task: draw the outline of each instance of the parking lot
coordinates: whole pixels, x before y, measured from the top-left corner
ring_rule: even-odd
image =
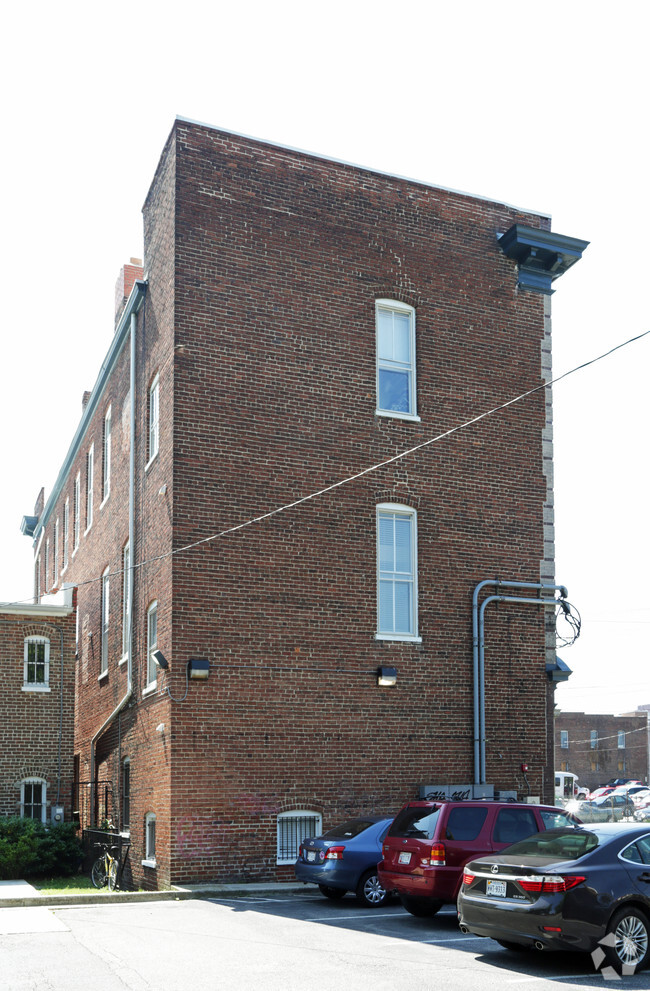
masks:
[[[34,986],[54,991],[125,991],[181,991],[218,987],[233,991],[254,987],[267,991],[365,991],[370,988],[394,991],[492,991],[508,989],[578,988],[603,987],[604,980],[588,957],[567,954],[509,953],[492,941],[461,935],[451,906],[429,920],[413,918],[394,902],[380,909],[360,909],[351,896],[332,903],[307,888],[301,894],[119,905],[89,905],[73,908],[0,909],[16,920],[0,938],[0,986],[3,991],[23,991]],[[650,971],[617,981],[616,986],[650,990]]]

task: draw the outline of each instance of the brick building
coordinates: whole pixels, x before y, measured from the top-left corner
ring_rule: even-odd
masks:
[[[612,779],[619,778],[631,778],[648,782],[648,757],[649,747],[648,714],[644,711],[617,716],[612,714],[594,714],[579,712],[565,712],[557,710],[555,718],[555,736],[556,770],[574,772],[578,777],[579,785],[592,790]]]
[[[44,822],[69,820],[72,816],[75,640],[75,617],[70,589],[66,602],[59,604],[0,604],[0,815],[16,815],[37,818]]]
[[[289,877],[299,837],[356,812],[395,810],[425,783],[485,783],[495,788],[552,797],[552,700],[547,673],[555,662],[551,609],[501,598],[485,617],[484,700],[476,685],[471,596],[478,582],[495,577],[518,583],[510,599],[554,582],[551,400],[545,390],[398,460],[389,460],[537,386],[550,377],[550,285],[579,256],[586,243],[551,233],[549,218],[479,198],[309,155],[177,118],[144,203],[145,258],[123,270],[114,337],[51,495],[33,522],[37,595],[63,580],[79,585],[76,757],[80,782],[97,782],[92,815],[110,810],[131,839],[132,876],[145,887],[201,879]],[[388,669],[390,688],[378,683],[379,668]]]

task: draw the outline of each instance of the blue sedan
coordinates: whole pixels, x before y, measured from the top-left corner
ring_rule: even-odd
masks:
[[[377,879],[377,864],[382,858],[382,842],[393,819],[366,816],[349,820],[317,837],[304,839],[300,846],[298,859],[295,864],[295,873],[298,880],[317,884],[322,894],[331,899],[341,899],[347,891],[354,891],[359,904],[368,907],[378,907],[386,901],[387,894]]]

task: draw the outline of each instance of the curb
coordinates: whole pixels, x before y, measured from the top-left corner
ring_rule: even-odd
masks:
[[[156,901],[173,901],[208,898],[227,898],[257,895],[300,894],[306,893],[306,885],[283,884],[278,882],[265,884],[202,884],[173,887],[169,890],[153,891],[122,891],[110,892],[106,889],[102,891],[83,893],[4,898],[0,899],[0,908],[33,907],[53,907],[64,908],[82,905],[138,903]]]

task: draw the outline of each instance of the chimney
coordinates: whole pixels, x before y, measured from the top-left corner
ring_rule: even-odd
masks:
[[[124,265],[121,270],[116,283],[115,292],[115,325],[116,328],[135,281],[143,278],[143,264],[141,259],[131,257],[129,263]]]

